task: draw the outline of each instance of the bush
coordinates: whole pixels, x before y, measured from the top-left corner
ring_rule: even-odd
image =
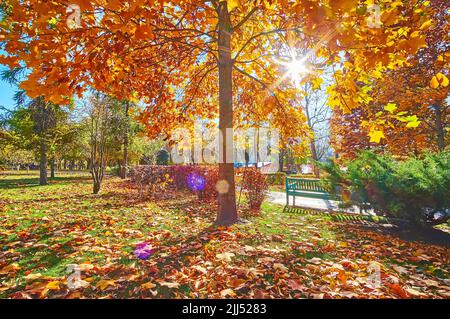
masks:
[[[444,152],[437,154],[426,154],[419,158],[412,157],[405,161],[397,161],[390,155],[379,155],[367,151],[359,154],[357,158],[348,164],[347,171],[343,171],[339,166],[334,163],[322,166],[329,174],[326,181],[328,189],[340,188],[341,192],[350,191],[352,195],[351,201],[363,207],[367,202],[374,209],[377,214],[393,217],[403,218],[417,224],[426,222],[435,224],[447,221],[450,216],[450,152]]]
[[[174,187],[178,190],[184,190],[188,188],[188,186],[187,182],[189,174],[190,174],[195,170],[195,166],[186,166],[179,165],[175,166],[171,166],[170,168],[170,172],[172,177]]]
[[[198,198],[205,201],[212,201],[218,199],[218,192],[216,188],[217,184],[219,180],[219,172],[217,167],[197,167],[197,169],[192,173],[202,177],[204,182],[204,186],[200,189],[196,191]]]
[[[183,190],[191,192],[197,195],[200,200],[207,201],[212,201],[217,200],[218,196],[217,186],[219,181],[219,169],[215,166],[169,166],[148,165],[134,167],[130,173],[131,184],[138,190],[141,197],[146,193],[153,195],[156,191],[163,191],[169,189],[173,189],[179,191]],[[238,175],[236,179],[240,181],[238,184],[246,195],[250,209],[255,210],[259,210],[268,192],[268,183],[265,175],[255,168],[245,168],[237,171]]]
[[[173,183],[170,172],[170,166],[150,166],[138,166],[133,168],[130,173],[131,182],[138,188],[139,194],[141,197],[147,192],[153,195],[156,191],[164,189]]]
[[[267,195],[269,186],[266,176],[259,171],[258,169],[254,168],[246,168],[239,171],[240,174],[242,174],[242,182],[241,186],[242,190],[246,195],[248,202],[250,210],[260,210],[261,206]]]
[[[285,185],[286,175],[286,173],[282,172],[276,172],[278,173],[274,173],[264,174],[267,180],[267,183],[272,186],[279,185]]]
[[[148,165],[144,166],[138,166],[132,169],[130,174],[131,182],[139,191],[140,196],[143,196],[146,191],[153,195],[157,191],[168,189],[174,189],[178,191],[185,190],[191,191],[197,195],[199,199],[209,201],[217,199],[216,185],[218,181],[218,169],[214,167],[192,166],[169,166]]]

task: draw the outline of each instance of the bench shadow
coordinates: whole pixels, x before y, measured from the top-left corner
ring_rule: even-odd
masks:
[[[364,228],[365,230],[374,231],[386,235],[394,236],[402,240],[410,242],[422,242],[428,244],[446,247],[450,247],[450,233],[433,227],[408,227],[406,222],[401,223],[397,220],[391,220],[384,217],[368,215],[360,215],[348,213],[334,212],[330,212],[312,209],[297,207],[290,207],[286,206],[282,213],[286,213],[302,215],[319,215],[328,217],[335,222],[344,223],[356,227]]]

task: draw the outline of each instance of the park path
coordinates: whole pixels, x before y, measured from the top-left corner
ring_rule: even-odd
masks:
[[[331,211],[336,211],[356,214],[360,214],[359,209],[355,206],[345,209],[339,208],[339,202],[330,200],[319,199],[311,198],[296,196],[296,207],[306,208],[313,209]],[[270,191],[267,200],[270,203],[282,205],[286,206],[286,193],[282,192],[278,192]],[[291,206],[293,202],[292,195],[290,197],[289,202]]]

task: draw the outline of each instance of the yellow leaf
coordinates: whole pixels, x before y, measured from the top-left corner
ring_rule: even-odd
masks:
[[[439,86],[439,82],[436,77],[437,76],[433,76],[433,77],[430,83],[430,87],[434,89],[438,88]]]
[[[381,139],[384,138],[385,138],[384,132],[379,130],[371,130],[369,134],[370,138],[370,142],[379,143],[380,143]]]
[[[51,25],[53,25],[57,24],[58,20],[54,17],[50,18],[52,19],[49,19],[48,23]]]
[[[436,76],[436,77],[438,81],[442,87],[447,87],[449,84],[449,80],[444,74],[440,73],[439,72]]]
[[[432,21],[431,19],[425,22],[421,25],[420,30],[428,29],[431,25]]]
[[[59,290],[60,288],[60,282],[58,281],[51,281],[53,282],[49,282],[46,286],[46,289],[53,290]]]
[[[14,273],[22,268],[16,263],[12,263],[14,264],[11,264],[2,268],[0,271],[0,275],[6,275],[4,274]]]
[[[156,287],[156,285],[151,282],[147,282],[147,283],[141,285],[141,288],[146,289],[152,289]]]
[[[417,121],[412,121],[407,124],[406,127],[409,128],[416,128],[420,125],[421,121],[419,121],[415,120]]]
[[[104,290],[108,288],[109,287],[114,287],[115,285],[115,281],[113,280],[101,280],[97,283],[96,287],[102,290]]]
[[[236,8],[239,7],[240,3],[239,5],[239,0],[227,0],[228,11],[231,11]]]
[[[43,276],[42,275],[41,273],[33,273],[35,274],[30,274],[24,277],[24,279],[28,280],[32,280],[37,279]]]
[[[397,108],[397,107],[395,103],[389,103],[383,108],[387,111],[392,114]]]
[[[313,89],[316,90],[320,89],[322,82],[323,84],[323,79],[321,78],[317,78],[313,80],[312,79]]]

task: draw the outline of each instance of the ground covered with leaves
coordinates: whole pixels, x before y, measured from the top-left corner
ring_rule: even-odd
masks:
[[[299,214],[292,210],[286,211],[280,206],[265,204],[260,216],[242,212],[247,222],[228,228],[218,228],[211,226],[215,218],[215,205],[199,202],[193,195],[171,193],[159,194],[153,199],[142,199],[122,181],[111,177],[106,180],[102,195],[91,195],[91,182],[87,173],[65,174],[44,187],[37,187],[37,176],[17,173],[0,175],[0,298],[295,298],[450,298],[449,255],[448,244],[434,245],[422,242],[401,240],[398,236],[377,230],[377,225],[365,222],[340,221],[325,215]],[[73,281],[73,267],[80,269],[80,277]],[[76,283],[76,287],[70,286],[68,280]]]

